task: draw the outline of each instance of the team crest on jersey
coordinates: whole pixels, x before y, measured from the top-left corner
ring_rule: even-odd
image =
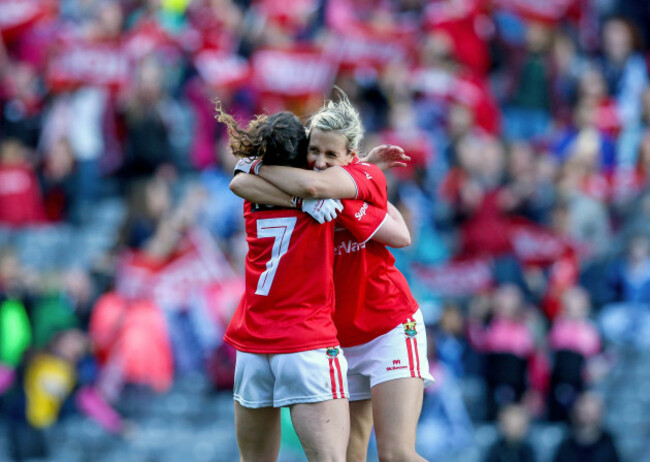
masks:
[[[416,321],[411,321],[413,322],[409,322],[403,323],[404,329],[405,334],[410,338],[415,337],[417,333],[416,326]]]
[[[327,356],[331,357],[332,358],[336,358],[338,355],[340,351],[341,350],[337,347],[328,347],[326,351]]]

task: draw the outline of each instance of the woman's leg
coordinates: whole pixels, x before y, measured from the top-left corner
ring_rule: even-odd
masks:
[[[373,414],[380,462],[426,462],[426,460],[417,454],[415,447],[417,426],[422,406],[423,396],[423,380],[419,378],[402,378],[381,383],[371,388]]]
[[[233,393],[235,401],[234,405],[235,415],[235,426],[241,462],[276,462],[279,453],[281,437],[281,412],[279,407],[273,407],[273,389],[275,382],[267,355],[236,351],[235,377]]]
[[[309,462],[346,462],[346,451],[350,434],[350,420],[348,399],[332,399],[316,403],[296,404],[291,406],[291,414],[292,422]]]
[[[264,407],[266,408],[247,408],[235,401],[235,421],[237,441],[239,448],[241,462],[273,462],[277,461],[281,439],[281,419],[280,408]]]
[[[372,404],[372,400],[350,401],[350,437],[347,450],[347,462],[365,462],[367,458],[368,445],[373,425]]]

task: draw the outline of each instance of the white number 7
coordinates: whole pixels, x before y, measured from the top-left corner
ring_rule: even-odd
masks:
[[[274,241],[272,249],[271,259],[267,262],[265,271],[261,274],[255,294],[260,295],[267,296],[270,290],[280,261],[288,249],[290,241],[297,219],[296,217],[288,217],[284,218],[262,219],[257,221],[257,238],[273,237]]]

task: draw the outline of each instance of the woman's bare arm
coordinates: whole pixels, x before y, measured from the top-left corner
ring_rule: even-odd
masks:
[[[405,247],[411,245],[411,237],[407,226],[401,214],[393,204],[388,203],[388,213],[385,221],[384,222],[371,239],[389,246],[397,248]]]
[[[356,184],[350,175],[340,168],[331,168],[321,171],[313,171],[281,166],[274,166],[262,165],[257,173],[263,178],[289,194],[304,198],[355,199],[357,193]],[[389,145],[382,145],[373,149],[368,157],[380,167],[385,169],[397,166],[405,166],[409,158],[399,146]]]
[[[292,200],[292,196],[286,193],[261,177],[251,174],[239,173],[231,179],[230,190],[239,197],[254,203],[279,206],[284,207],[294,207]]]
[[[291,195],[306,198],[315,198],[352,199],[356,197],[357,191],[355,182],[350,175],[340,168],[331,168],[321,171],[313,171],[290,167],[262,165],[259,171],[259,176]]]

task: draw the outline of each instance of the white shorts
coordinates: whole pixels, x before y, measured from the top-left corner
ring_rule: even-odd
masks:
[[[348,380],[350,392],[349,396],[351,401],[370,399],[372,387],[387,381],[404,378],[423,378],[425,388],[433,384],[434,380],[429,371],[427,352],[426,332],[421,311],[418,309],[414,315],[388,332],[364,344],[345,348],[345,352],[348,363]]]
[[[331,347],[288,354],[256,354],[237,351],[236,358],[234,389],[234,399],[246,408],[281,407],[299,403],[310,403],[349,397],[347,378],[348,363],[340,347]]]

